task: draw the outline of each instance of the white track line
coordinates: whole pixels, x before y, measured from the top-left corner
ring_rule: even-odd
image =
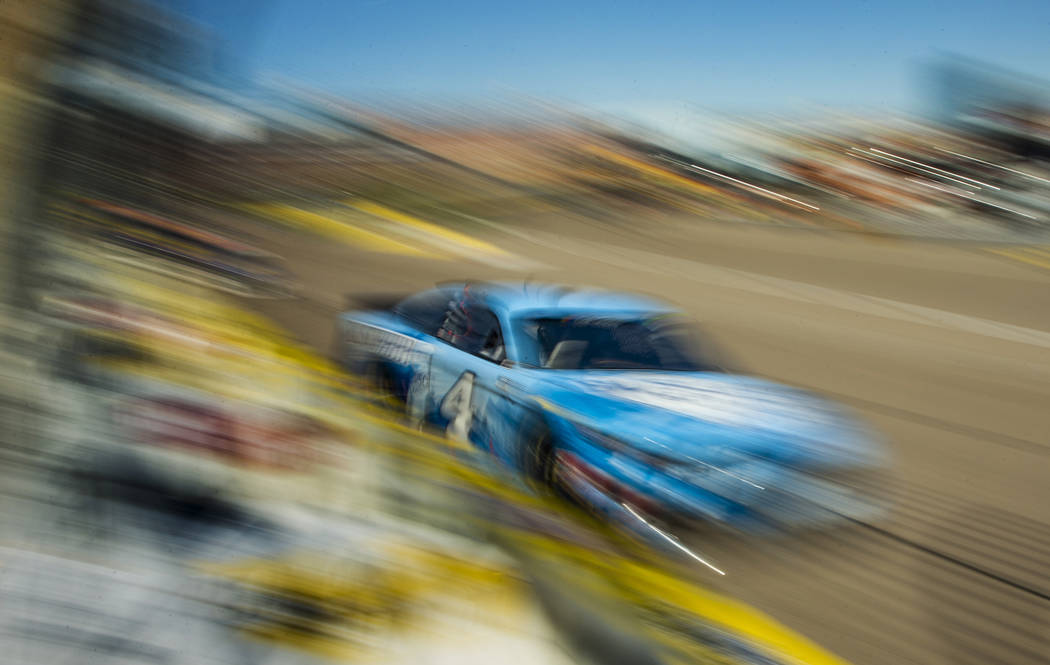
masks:
[[[559,252],[585,256],[589,259],[628,269],[686,279],[696,282],[846,310],[883,318],[930,326],[1046,348],[1050,348],[1050,332],[910,303],[837,289],[675,257],[600,243],[576,240],[570,242],[566,238],[533,232],[528,233],[489,222],[490,226],[534,244]]]

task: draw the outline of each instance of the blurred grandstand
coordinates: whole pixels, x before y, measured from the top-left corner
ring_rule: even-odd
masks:
[[[33,146],[49,194],[83,192],[168,213],[192,203],[227,206],[276,201],[314,206],[352,196],[451,222],[448,210],[507,219],[542,210],[580,214],[612,223],[647,225],[688,216],[692,221],[758,222],[818,228],[1002,242],[1045,241],[1050,225],[1050,133],[1045,92],[1038,82],[1023,82],[954,59],[930,69],[934,102],[930,119],[824,116],[800,120],[723,122],[723,142],[735,147],[715,153],[675,140],[671,132],[638,133],[623,124],[531,102],[504,113],[373,109],[287,84],[259,84],[231,75],[217,66],[222,46],[204,28],[145,2],[84,1],[54,4],[69,15],[69,30],[48,41],[48,64],[38,66],[30,85],[50,102],[38,128],[47,139]]]

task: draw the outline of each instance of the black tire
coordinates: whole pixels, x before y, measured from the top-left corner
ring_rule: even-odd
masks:
[[[532,427],[523,447],[523,457],[522,466],[527,480],[538,488],[547,492],[560,494],[556,475],[555,454],[556,447],[554,437],[548,426],[541,422]]]
[[[366,373],[366,378],[371,389],[376,403],[404,413],[406,406],[404,398],[398,389],[396,380],[389,367],[380,362],[369,363]]]

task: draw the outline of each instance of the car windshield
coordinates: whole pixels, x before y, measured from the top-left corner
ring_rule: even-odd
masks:
[[[702,357],[699,352],[700,347],[689,327],[676,317],[662,316],[647,318],[635,318],[587,316],[583,317],[538,318],[525,319],[521,330],[529,348],[523,359],[529,364],[547,369],[578,370],[599,369],[632,370],[722,371],[720,364]]]

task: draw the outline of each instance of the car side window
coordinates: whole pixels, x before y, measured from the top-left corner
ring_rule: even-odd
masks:
[[[496,315],[489,309],[479,305],[454,301],[450,303],[443,324],[436,335],[456,348],[499,364],[505,357],[505,352],[503,334]]]
[[[506,358],[505,347],[502,332],[498,320],[493,317],[494,324],[479,352],[480,356],[496,363],[500,363]]]

